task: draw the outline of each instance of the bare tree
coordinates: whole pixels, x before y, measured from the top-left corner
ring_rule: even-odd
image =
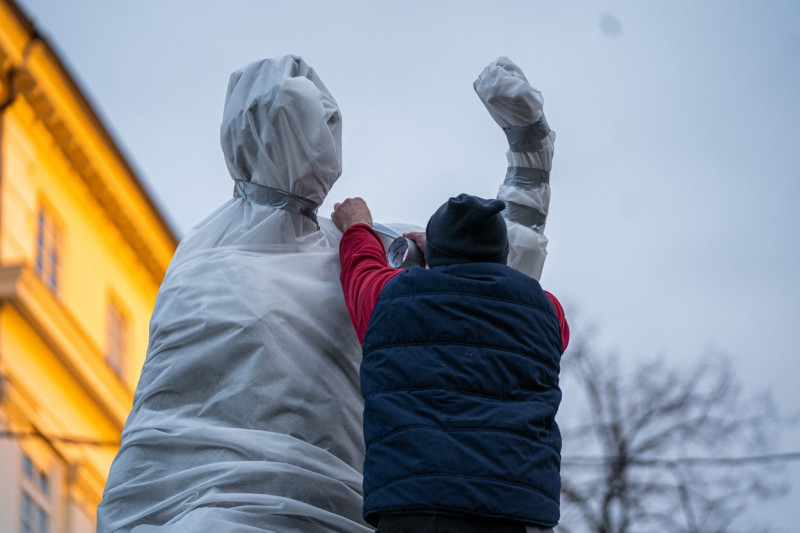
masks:
[[[721,355],[706,355],[691,369],[670,368],[663,359],[638,363],[626,374],[615,356],[601,356],[592,350],[586,338],[578,338],[564,357],[564,414],[561,419],[564,439],[562,479],[562,519],[559,532],[625,533],[630,532],[729,532],[751,496],[766,497],[777,493],[782,486],[767,474],[770,466],[752,455],[765,452],[778,425],[770,395],[746,397],[734,377],[729,360]]]

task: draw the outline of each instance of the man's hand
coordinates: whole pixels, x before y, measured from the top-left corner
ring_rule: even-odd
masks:
[[[426,236],[426,232],[409,232],[403,234],[403,237],[410,239],[415,242],[418,248],[424,256],[425,250]]]
[[[339,230],[344,232],[351,226],[358,223],[363,223],[372,226],[372,219],[371,212],[362,198],[358,197],[354,198],[346,198],[343,202],[334,204],[334,210],[331,215],[331,219]]]

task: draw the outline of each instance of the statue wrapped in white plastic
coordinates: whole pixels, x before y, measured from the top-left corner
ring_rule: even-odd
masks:
[[[363,444],[362,435],[362,401],[359,389],[360,348],[349,319],[339,284],[338,244],[341,234],[328,219],[317,219],[315,211],[341,173],[341,118],[337,104],[315,72],[301,58],[289,56],[256,62],[231,75],[221,129],[222,148],[235,186],[234,196],[188,233],[179,246],[160,289],[150,324],[150,343],[134,401],[98,512],[98,531],[220,532],[353,533],[372,531],[361,521]]]
[[[98,511],[98,532],[365,533],[373,530],[362,521],[363,403],[359,386],[360,346],[347,313],[339,279],[338,243],[342,235],[329,219],[318,218],[315,211],[341,173],[341,119],[338,105],[315,72],[299,57],[288,56],[254,62],[231,76],[221,126],[221,144],[234,185],[234,195],[188,233],[177,249],[158,294],[150,325],[150,344],[130,412]],[[551,170],[553,134],[542,124],[541,97],[503,57],[488,66],[474,86],[489,110],[510,137],[509,172],[498,196],[509,203],[510,266],[539,278],[547,242],[542,233],[550,191],[541,173]],[[396,225],[390,229],[399,233],[420,228]]]

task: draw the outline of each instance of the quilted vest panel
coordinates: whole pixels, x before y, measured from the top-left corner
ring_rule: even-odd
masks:
[[[372,316],[363,347],[361,382],[365,403],[364,431],[367,448],[364,472],[365,519],[375,525],[381,512],[404,512],[473,515],[511,519],[552,528],[559,520],[561,438],[555,418],[561,397],[559,382],[561,335],[553,306],[537,281],[506,266],[489,263],[474,263],[425,269],[416,267],[397,275],[385,285]]]

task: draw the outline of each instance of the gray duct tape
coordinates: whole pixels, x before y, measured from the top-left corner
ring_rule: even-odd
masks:
[[[387,251],[387,261],[390,266],[397,269],[403,268],[406,269],[415,266],[422,266],[424,258],[415,241],[404,237],[399,237],[392,242]]]
[[[312,220],[319,230],[317,216],[317,210],[319,206],[316,202],[292,194],[282,190],[243,180],[235,180],[234,197],[241,197],[257,204],[300,214]]]
[[[504,181],[504,185],[511,186],[523,189],[535,189],[539,187],[544,183],[549,183],[549,172],[539,169],[524,167],[508,167],[506,177]]]
[[[513,126],[502,129],[508,138],[510,150],[514,152],[535,152],[541,150],[543,146],[542,141],[548,136],[551,130],[543,114],[541,119],[535,123],[527,126]]]
[[[542,213],[535,208],[513,202],[506,201],[506,207],[503,213],[504,218],[512,222],[515,222],[528,227],[540,227],[545,225],[547,216],[545,213]]]
[[[409,268],[413,266],[421,266],[424,262],[424,255],[417,246],[416,242],[401,235],[395,231],[379,223],[373,223],[372,228],[380,237],[387,252],[387,261],[389,265],[394,268]]]
[[[400,234],[393,230],[381,224],[377,223],[373,223],[372,226],[373,230],[382,235],[390,238],[393,240],[401,236]]]

